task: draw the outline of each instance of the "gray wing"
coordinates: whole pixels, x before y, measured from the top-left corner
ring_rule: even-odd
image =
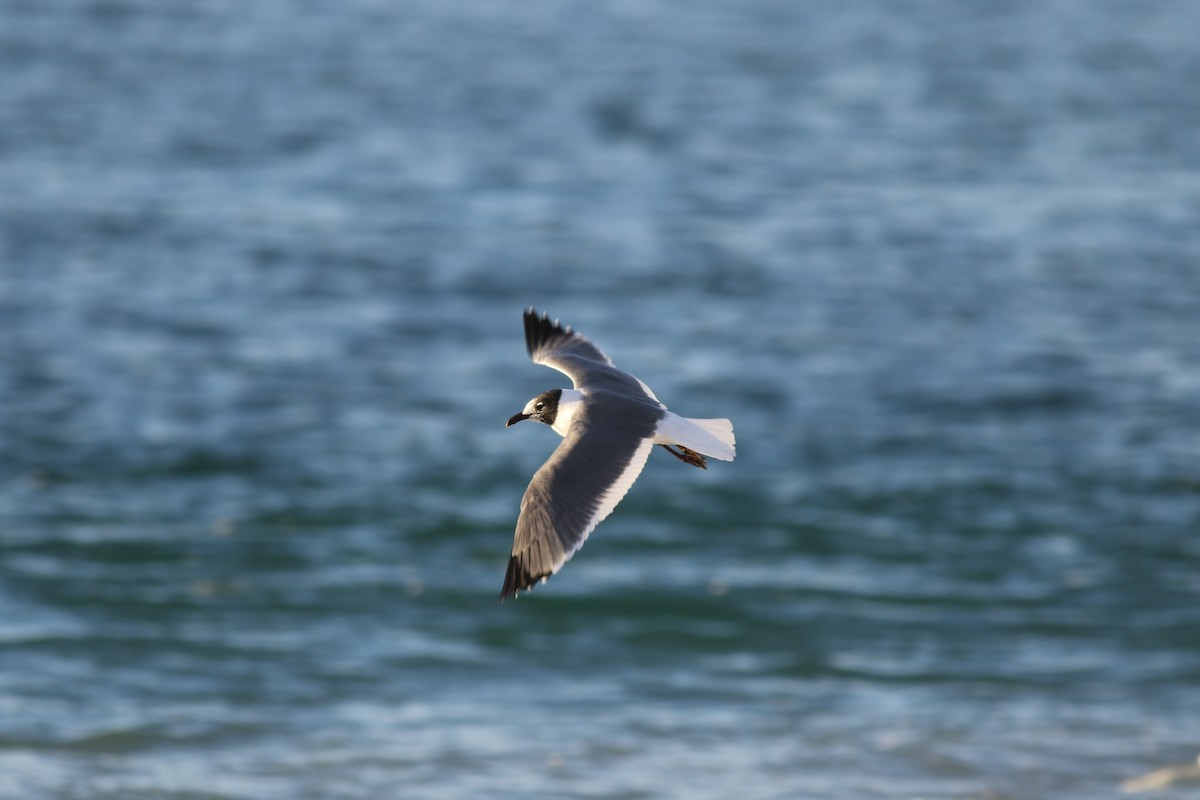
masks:
[[[557,320],[552,322],[546,312],[539,316],[532,307],[524,312],[525,335],[528,353],[533,362],[556,369],[570,377],[575,388],[605,388],[638,396],[647,394],[642,384],[634,377],[615,367],[610,358],[588,339]]]
[[[583,545],[591,531],[614,509],[641,472],[650,453],[657,424],[664,412],[645,403],[627,403],[620,398],[609,396],[588,402],[577,414],[566,437],[543,466],[535,474],[523,498],[511,555],[500,599],[516,594],[554,573]]]

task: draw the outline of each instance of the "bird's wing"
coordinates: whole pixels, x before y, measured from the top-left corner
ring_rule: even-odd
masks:
[[[575,417],[567,436],[534,476],[523,497],[511,555],[500,599],[516,594],[555,573],[582,546],[593,529],[610,514],[635,481],[648,459],[661,411],[647,404],[626,402],[618,397],[587,402]]]
[[[587,388],[602,388],[628,393],[634,397],[649,393],[644,385],[634,377],[615,367],[611,359],[587,338],[556,320],[552,322],[547,314],[538,315],[532,307],[524,312],[525,335],[528,353],[534,363],[551,367],[570,377],[576,389]]]

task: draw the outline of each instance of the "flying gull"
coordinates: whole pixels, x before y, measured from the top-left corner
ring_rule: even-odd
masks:
[[[526,346],[531,360],[566,374],[573,381],[573,389],[551,389],[530,400],[521,412],[508,419],[507,427],[528,418],[548,425],[564,439],[543,466],[536,472],[524,495],[500,599],[515,595],[558,571],[584,543],[593,529],[612,512],[640,474],[654,445],[660,445],[683,462],[706,470],[706,456],[731,462],[735,456],[735,439],[729,419],[690,419],[669,412],[644,382],[621,370],[590,340],[531,308],[524,312]]]

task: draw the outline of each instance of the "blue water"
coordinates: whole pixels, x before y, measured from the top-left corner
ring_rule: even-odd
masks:
[[[1199,4],[1046,0],[1009,3],[573,2],[13,0],[0,5],[0,790],[2,798],[945,798],[1116,798],[1123,780],[1200,752],[1200,107]],[[734,420],[739,460],[694,471],[659,451],[625,501],[560,575],[519,600],[497,604],[521,492],[558,437],[541,426],[502,426],[532,396],[565,380],[525,359],[520,313],[532,303],[584,331],[681,414]],[[1154,797],[1195,797],[1196,784],[1176,784]]]

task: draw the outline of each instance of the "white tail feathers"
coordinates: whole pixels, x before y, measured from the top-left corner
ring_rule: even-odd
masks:
[[[659,423],[654,443],[678,445],[719,460],[732,461],[735,456],[735,439],[731,422],[727,419],[701,419],[685,418],[669,412]]]

